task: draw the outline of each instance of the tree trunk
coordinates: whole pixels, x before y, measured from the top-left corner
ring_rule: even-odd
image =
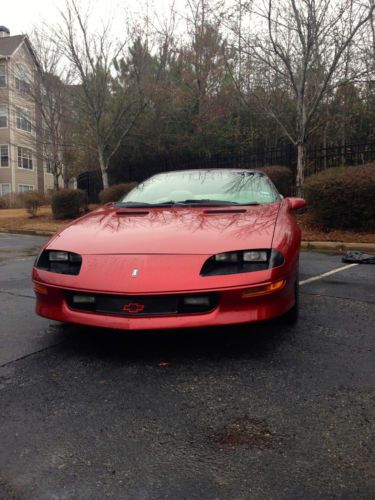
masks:
[[[101,172],[103,185],[103,189],[105,189],[109,187],[108,180],[107,166],[105,163],[102,151],[99,151],[98,153]]]
[[[59,176],[60,176],[59,172],[58,165],[55,160],[54,165],[53,171],[54,181],[54,190],[57,191],[59,190]]]
[[[62,169],[63,173],[64,190],[69,188],[69,178],[67,169],[66,165],[63,165]]]
[[[306,144],[303,142],[299,142],[297,145],[297,161],[296,184],[296,195],[303,198],[303,191],[304,177],[306,150]]]
[[[109,187],[108,178],[108,174],[106,170],[102,171],[102,177],[103,185],[103,189],[105,189]]]

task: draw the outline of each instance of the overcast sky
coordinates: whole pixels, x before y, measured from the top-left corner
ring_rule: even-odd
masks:
[[[63,8],[65,0],[0,0],[2,4],[0,11],[0,25],[3,25],[10,29],[12,35],[24,33],[29,33],[33,27],[42,21],[53,24],[58,20],[58,15],[59,8]],[[94,15],[92,19],[95,19],[100,24],[111,16],[113,20],[115,31],[120,31],[125,17],[127,8],[135,12],[145,13],[145,2],[142,7],[142,0],[77,0],[80,6],[90,9]],[[169,0],[154,0],[153,2],[149,0],[150,5],[153,3],[155,7],[161,14],[168,11],[171,1]],[[183,6],[185,2],[182,0],[176,2]]]

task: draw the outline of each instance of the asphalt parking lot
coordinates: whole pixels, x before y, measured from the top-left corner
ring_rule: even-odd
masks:
[[[270,499],[373,498],[375,487],[374,444],[375,426],[374,381],[375,265],[358,265],[304,284],[301,288],[301,318],[296,326],[287,326],[274,322],[242,329],[167,333],[118,333],[62,325],[35,316],[30,274],[35,252],[45,238],[0,234],[0,295],[2,304],[0,324],[0,498],[41,499]],[[337,255],[304,252],[301,256],[301,282],[344,266]]]

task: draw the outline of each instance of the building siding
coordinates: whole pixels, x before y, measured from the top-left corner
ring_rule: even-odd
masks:
[[[42,155],[42,148],[38,136],[40,129],[41,120],[37,113],[35,103],[31,95],[23,92],[16,88],[17,64],[21,63],[26,68],[32,79],[35,78],[36,68],[35,62],[25,42],[22,42],[13,54],[10,59],[0,60],[2,63],[6,62],[7,83],[7,87],[0,88],[0,105],[6,105],[8,108],[8,128],[0,128],[0,145],[9,145],[9,159],[10,167],[0,167],[0,183],[10,183],[13,192],[18,192],[20,184],[30,185],[44,192],[46,175],[51,178],[51,174],[44,174],[44,165]],[[18,167],[18,147],[22,147],[30,149],[33,155],[33,169],[31,170]],[[17,128],[17,108],[23,109],[28,111],[32,127],[31,133]]]

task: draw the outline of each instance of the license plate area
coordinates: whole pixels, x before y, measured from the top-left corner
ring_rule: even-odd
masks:
[[[177,314],[178,310],[178,301],[177,297],[166,296],[148,297],[150,296],[123,298],[125,297],[108,296],[102,295],[97,297],[97,301],[96,312],[101,313],[111,313],[129,315],[152,315]]]
[[[76,310],[101,314],[111,314],[129,316],[151,316],[162,315],[195,314],[209,312],[217,306],[218,302],[218,293],[200,294],[186,294],[139,296],[127,296],[104,294],[89,294],[83,293],[67,292],[66,297],[69,308]],[[186,298],[198,298],[205,298],[204,303],[193,301],[193,303],[186,303]]]

